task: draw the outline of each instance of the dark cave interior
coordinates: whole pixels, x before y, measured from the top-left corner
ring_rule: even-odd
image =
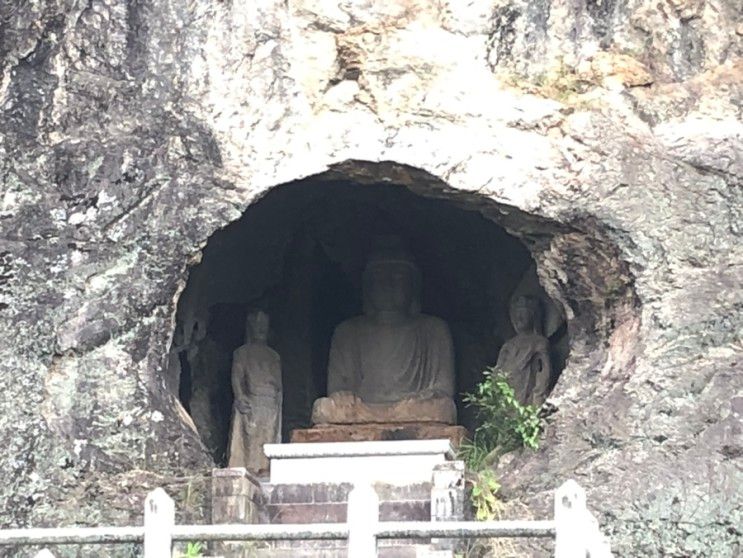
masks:
[[[224,462],[232,403],[230,376],[232,352],[243,343],[245,317],[250,308],[262,308],[272,318],[269,345],[281,355],[284,392],[283,417],[284,440],[291,429],[308,426],[313,400],[326,394],[326,370],[331,336],[336,324],[361,312],[361,275],[372,240],[381,233],[399,235],[415,258],[422,274],[421,311],[447,320],[454,338],[458,394],[472,390],[486,366],[493,364],[504,341],[514,334],[508,316],[509,301],[516,292],[547,298],[539,286],[530,252],[520,240],[480,213],[447,200],[421,196],[402,186],[388,183],[368,184],[315,177],[279,186],[251,205],[239,220],[216,232],[206,244],[201,263],[192,268],[178,307],[176,329],[166,383],[176,391],[218,465]],[[564,327],[545,328],[555,347],[552,385],[565,364],[567,336]],[[459,422],[472,430],[474,418],[458,397]]]

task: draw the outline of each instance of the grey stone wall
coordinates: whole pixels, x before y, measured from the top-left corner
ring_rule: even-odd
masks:
[[[542,451],[518,457],[502,471],[506,495],[547,513],[551,490],[568,476],[581,483],[621,555],[736,555],[741,535],[740,405],[741,311],[741,42],[740,5],[732,0],[697,2],[428,2],[411,0],[379,3],[182,0],[31,0],[0,5],[0,363],[0,436],[5,448],[0,461],[2,526],[137,521],[144,477],[184,499],[211,461],[163,380],[178,295],[210,234],[229,223],[271,187],[332,169],[346,178],[392,180],[425,195],[449,197],[487,214],[528,243],[544,287],[567,308],[572,346],[571,358],[552,396],[554,407]],[[350,164],[346,161],[395,162],[381,166]],[[539,233],[545,221],[555,225],[549,237]]]

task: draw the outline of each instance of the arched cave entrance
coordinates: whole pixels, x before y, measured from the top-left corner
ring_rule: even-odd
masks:
[[[369,177],[360,180],[330,172],[276,187],[247,209],[241,218],[213,235],[205,246],[201,263],[192,269],[178,305],[176,325],[166,382],[192,417],[202,439],[218,464],[225,464],[232,399],[230,372],[233,351],[244,342],[245,320],[249,308],[262,308],[272,317],[269,344],[281,355],[284,391],[283,436],[286,440],[291,429],[308,426],[313,400],[326,394],[326,370],[331,337],[336,324],[362,312],[361,277],[366,256],[375,235],[391,234],[400,236],[416,260],[423,277],[421,299],[423,312],[447,320],[454,338],[458,394],[473,389],[487,366],[495,363],[501,345],[514,334],[508,312],[510,298],[518,293],[539,296],[545,309],[545,333],[552,343],[552,387],[567,358],[567,333],[561,311],[538,284],[534,263],[526,244],[511,234],[471,202],[435,196],[435,189],[420,196],[412,187]],[[459,422],[472,430],[474,419],[458,397]],[[528,228],[531,235],[549,237],[549,225]],[[423,182],[447,188],[429,175],[418,171]],[[503,212],[506,221],[519,223],[512,217]]]

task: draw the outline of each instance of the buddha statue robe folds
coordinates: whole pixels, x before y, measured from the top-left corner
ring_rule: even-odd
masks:
[[[421,399],[453,395],[453,354],[451,338],[448,327],[443,320],[431,316],[417,315],[407,320],[382,324],[362,317],[346,321],[337,328],[332,342],[328,375],[328,393],[351,391],[368,403],[395,403],[407,397]]]
[[[510,383],[514,389],[516,398],[523,404],[540,406],[547,397],[551,377],[550,350],[548,339],[541,334],[541,316],[539,300],[533,297],[519,296],[512,301],[510,312],[512,323],[517,335],[507,341],[500,350],[496,367],[507,374]]]

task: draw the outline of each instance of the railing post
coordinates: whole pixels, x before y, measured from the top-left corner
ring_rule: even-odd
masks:
[[[431,500],[431,521],[465,521],[465,467],[463,461],[449,461],[434,467],[432,477]],[[431,538],[431,544],[435,550],[444,550],[457,551],[465,546],[464,541],[459,539],[447,539]]]
[[[586,548],[584,542],[583,521],[586,511],[586,498],[585,491],[573,480],[568,480],[555,491],[554,516],[556,533],[555,542],[555,558],[586,558]]]
[[[555,558],[608,558],[612,556],[609,543],[605,536],[601,533],[597,520],[588,510],[586,504],[586,492],[573,480],[568,480],[556,490],[554,503],[556,536],[555,543]]]
[[[170,558],[172,554],[172,531],[175,524],[175,509],[174,502],[162,488],[157,488],[148,494],[145,500],[144,521],[144,558]]]
[[[588,558],[610,558],[613,556],[611,552],[610,544],[607,538],[601,531],[597,520],[590,511],[586,510],[587,515],[585,524],[587,529],[586,541],[585,546],[586,550],[585,555]]]
[[[372,486],[366,483],[361,483],[355,485],[349,494],[347,512],[347,523],[349,528],[348,549],[348,555],[357,558],[377,558],[377,540],[376,536],[379,519],[379,498]]]

